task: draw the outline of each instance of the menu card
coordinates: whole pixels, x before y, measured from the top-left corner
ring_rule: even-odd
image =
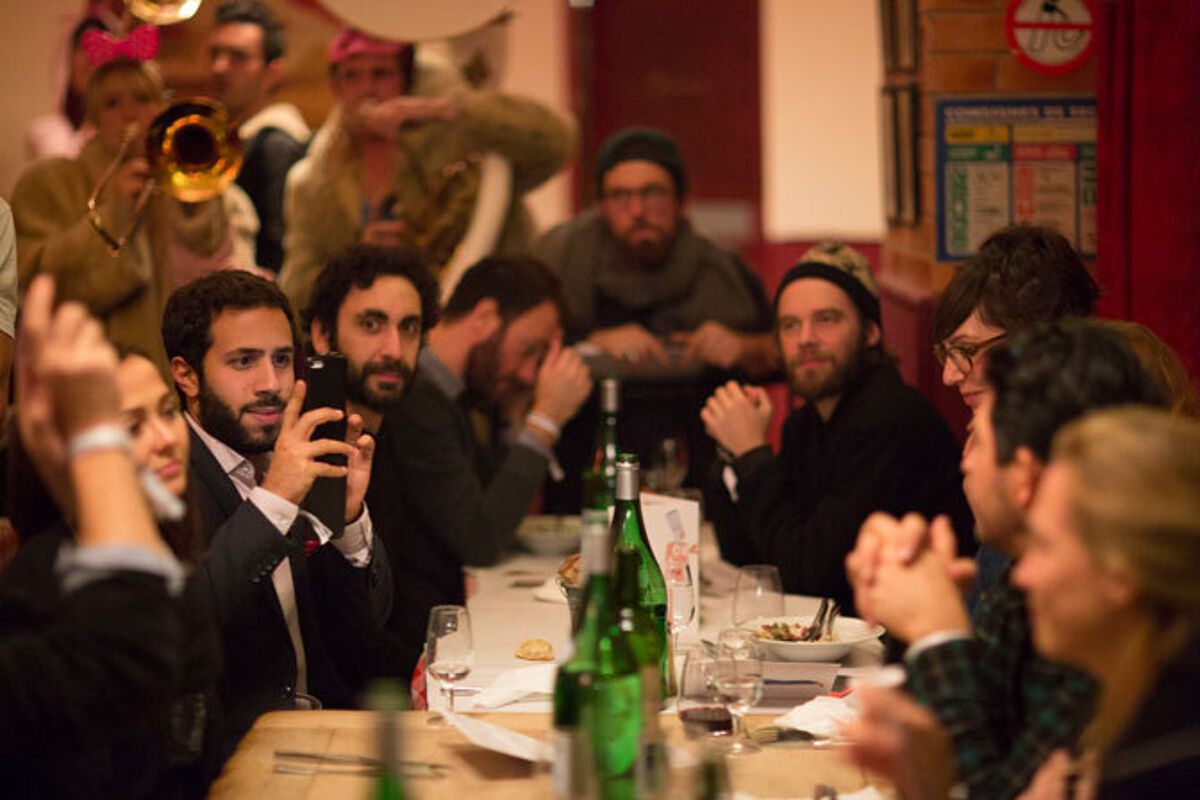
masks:
[[[699,644],[700,614],[700,564],[699,553],[700,507],[697,501],[644,491],[639,495],[644,520],[653,553],[669,586],[673,576],[682,575],[685,570],[690,571],[693,589],[693,605],[696,610],[695,621],[679,636],[682,644]]]

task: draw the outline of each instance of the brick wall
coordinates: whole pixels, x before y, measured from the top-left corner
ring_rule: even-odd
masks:
[[[952,275],[956,262],[938,262],[936,256],[936,216],[938,186],[935,178],[934,101],[944,95],[988,94],[995,95],[1041,92],[1095,92],[1095,57],[1079,69],[1063,76],[1046,76],[1026,68],[1007,49],[1003,27],[1007,0],[917,0],[918,69],[911,73],[889,73],[884,80],[890,85],[916,84],[919,95],[917,143],[921,217],[915,226],[890,225],[881,249],[880,268],[893,285],[903,286],[912,313],[919,313],[922,302],[931,306]],[[906,373],[918,377],[920,387],[930,398],[940,399],[940,370],[930,363],[910,365]],[[892,341],[893,349],[930,360],[930,342]],[[915,324],[904,329],[909,336],[923,328]]]

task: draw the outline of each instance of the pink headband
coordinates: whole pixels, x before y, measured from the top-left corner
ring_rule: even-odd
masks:
[[[353,56],[368,55],[398,56],[409,48],[407,44],[374,38],[353,29],[343,29],[330,43],[327,49],[326,56],[329,65],[336,65]]]

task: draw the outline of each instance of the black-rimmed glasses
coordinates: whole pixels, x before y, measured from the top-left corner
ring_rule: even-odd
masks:
[[[1007,337],[1008,333],[1002,333],[979,342],[972,344],[947,344],[941,341],[933,346],[933,353],[940,365],[945,366],[948,360],[963,375],[969,375],[973,369],[976,358],[989,348]]]

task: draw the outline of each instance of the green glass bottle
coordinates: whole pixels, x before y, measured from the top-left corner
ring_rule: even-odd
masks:
[[[379,772],[370,791],[370,797],[374,800],[403,800],[406,796],[403,779],[400,768],[400,751],[401,745],[399,712],[405,708],[404,695],[398,683],[390,680],[382,680],[373,685],[369,693],[368,706],[374,710],[377,718]]]
[[[655,634],[660,644],[659,666],[663,688],[661,697],[666,698],[672,670],[672,658],[667,622],[667,595],[666,584],[649,542],[639,500],[639,463],[637,457],[623,452],[617,459],[617,476],[614,511],[611,525],[613,546],[618,553],[623,547],[635,551],[637,556],[637,573],[638,601],[643,608],[648,610],[653,620]]]
[[[635,775],[641,720],[641,683],[637,661],[620,627],[611,590],[611,548],[607,531],[595,525],[584,531],[583,559],[587,577],[584,619],[575,638],[573,655],[558,668],[555,685],[553,720],[555,731],[555,792],[561,797],[635,798]]]
[[[620,387],[618,379],[605,377],[600,383],[600,409],[592,458],[583,475],[583,491],[582,508],[607,511],[613,504],[616,478],[617,432]]]
[[[633,548],[622,546],[616,550],[617,561],[614,576],[614,592],[616,596],[620,626],[638,663],[642,686],[641,724],[636,779],[639,797],[655,797],[664,787],[667,766],[665,742],[659,723],[659,712],[665,704],[665,684],[661,670],[662,648],[654,619],[649,609],[640,605],[638,586],[638,554]]]

